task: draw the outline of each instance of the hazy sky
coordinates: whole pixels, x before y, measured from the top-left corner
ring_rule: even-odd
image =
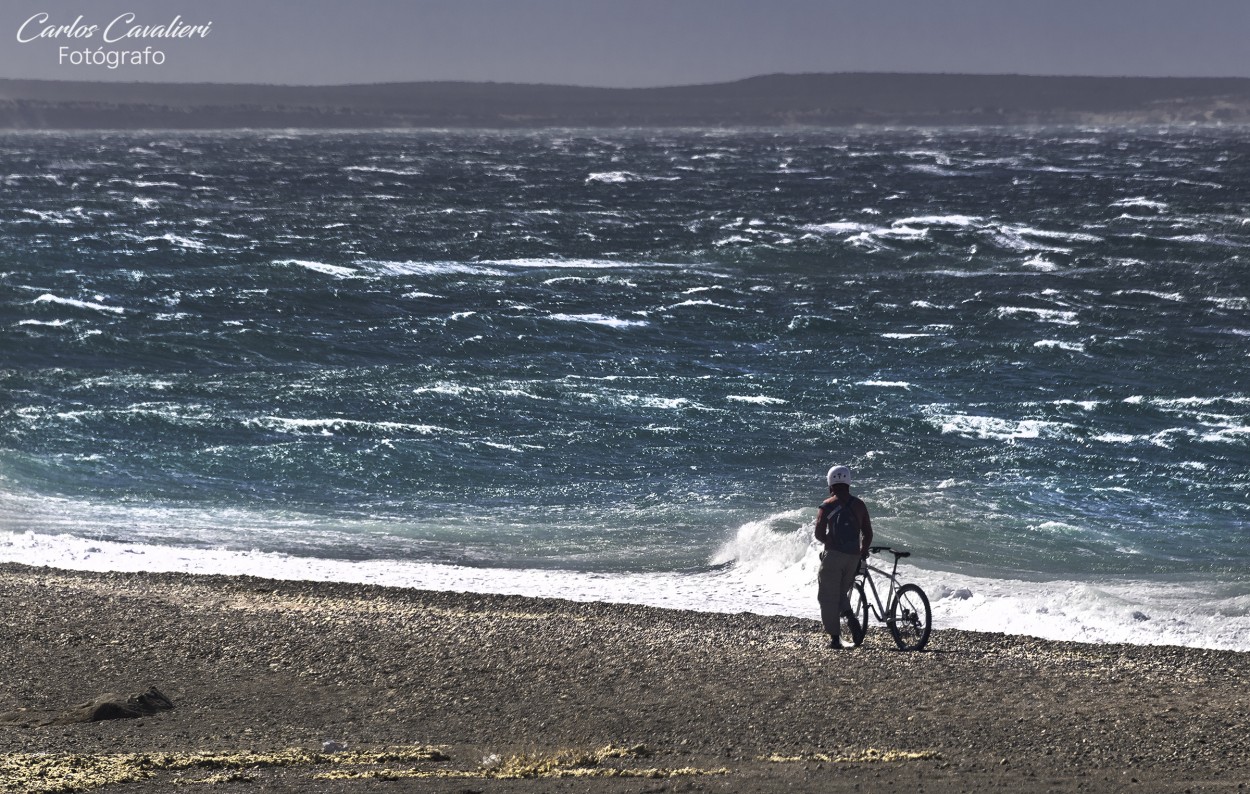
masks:
[[[775,72],[895,71],[1168,76],[1250,76],[1250,0],[669,0],[206,0],[0,0],[0,77],[88,80],[245,82],[312,84],[423,80],[519,81],[611,86],[647,86],[720,81]],[[110,21],[133,12],[136,25],[164,25],[178,15],[189,25],[212,23],[208,36],[193,39],[131,38],[109,43],[102,40]],[[42,37],[22,44],[46,26],[70,25],[81,13],[83,26],[98,26],[90,38]],[[149,55],[112,56],[147,59],[113,69],[81,61],[108,59],[108,52],[133,53],[151,47]]]

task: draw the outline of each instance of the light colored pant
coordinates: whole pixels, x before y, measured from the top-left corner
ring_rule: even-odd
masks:
[[[849,554],[833,550],[827,550],[822,554],[818,580],[818,591],[817,598],[820,606],[822,622],[827,633],[834,637],[839,637],[839,619],[841,614],[851,610],[850,596],[860,561],[859,554]]]

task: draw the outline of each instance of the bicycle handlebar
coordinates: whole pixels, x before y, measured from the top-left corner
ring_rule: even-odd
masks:
[[[869,548],[870,553],[878,553],[884,551],[892,552],[898,559],[909,557],[911,553],[910,551],[900,550],[896,550],[887,546],[873,546]]]

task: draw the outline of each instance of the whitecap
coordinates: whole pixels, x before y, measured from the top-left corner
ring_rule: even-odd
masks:
[[[42,221],[60,225],[72,225],[74,221],[66,217],[62,213],[56,212],[47,212],[31,209],[22,209],[22,213],[35,216]]]
[[[1024,261],[1023,266],[1041,271],[1048,272],[1058,269],[1058,266],[1040,254],[1035,255]]]
[[[351,268],[333,265],[312,261],[289,259],[287,260],[278,260],[273,263],[276,265],[283,265],[298,266],[321,273],[334,276],[338,278],[345,278],[358,275],[357,271]]]
[[[1156,291],[1140,289],[1131,289],[1127,290],[1119,290],[1111,293],[1118,296],[1131,295],[1143,295],[1173,302],[1183,302],[1186,300],[1185,296],[1179,293],[1165,293]]]
[[[640,178],[637,174],[626,171],[614,171],[610,172],[600,172],[590,173],[585,180],[586,184],[595,182],[613,184],[635,181]]]
[[[546,318],[564,322],[570,322],[594,324],[617,328],[637,327],[649,325],[648,321],[642,320],[627,320],[601,314],[552,314]]]
[[[154,236],[141,238],[141,242],[157,242],[157,241],[170,243],[179,247],[195,250],[204,250],[209,247],[201,242],[193,239],[175,234],[171,232],[160,236]]]
[[[933,419],[942,433],[981,439],[1010,441],[1036,439],[1046,436],[1051,437],[1059,435],[1070,427],[1061,423],[1032,419],[1011,420],[988,416],[954,414],[956,415],[939,415]]]
[[[418,169],[401,169],[387,168],[375,166],[345,166],[340,170],[352,172],[379,173],[404,176],[412,176],[419,175],[423,172]]]
[[[729,395],[725,398],[730,401],[766,405],[775,405],[786,404],[789,402],[784,399],[771,397],[760,395]]]
[[[1239,443],[1246,440],[1250,440],[1250,427],[1244,426],[1227,426],[1211,430],[1199,436],[1200,441],[1208,443]]]
[[[1078,400],[1062,399],[1054,401],[1053,405],[1060,406],[1075,406],[1085,411],[1091,411],[1104,403],[1098,400]]]
[[[1092,234],[1039,229],[1023,225],[1003,226],[1004,230],[1017,234],[1036,238],[1060,240],[1070,242],[1077,242],[1098,243],[1103,242],[1103,238]]]
[[[984,219],[979,216],[953,214],[951,215],[937,215],[910,217],[897,220],[891,223],[895,226],[906,226],[916,224],[921,224],[929,226],[942,226],[965,227],[976,226],[983,223]]]
[[[246,420],[243,424],[296,434],[311,433],[329,436],[345,431],[378,430],[389,432],[408,432],[423,435],[432,435],[454,432],[446,428],[434,425],[416,424],[381,421],[368,421],[343,418],[297,418],[274,416],[263,416]]]
[[[1179,408],[1204,407],[1223,403],[1242,404],[1250,404],[1250,397],[1237,395],[1228,395],[1224,396],[1204,397],[1186,397],[1168,398],[1158,397],[1149,399],[1151,403],[1158,406],[1168,408]]]
[[[566,268],[589,269],[624,269],[647,268],[665,268],[684,267],[679,265],[656,262],[637,263],[618,260],[598,259],[525,258],[495,260],[483,260],[483,264],[528,268]]]
[[[452,396],[461,396],[465,394],[483,394],[485,390],[479,387],[466,386],[461,384],[441,382],[428,386],[420,387],[413,389],[413,394],[436,394]]]
[[[1149,199],[1145,197],[1135,197],[1118,200],[1109,205],[1115,207],[1143,207],[1158,210],[1163,210],[1167,209],[1169,205],[1163,202]]]
[[[903,381],[866,380],[858,382],[857,385],[873,387],[911,389],[913,384]]]
[[[1213,296],[1202,299],[1206,302],[1214,303],[1221,308],[1231,310],[1250,310],[1250,299],[1243,297],[1215,297]]]
[[[928,228],[917,228],[905,226],[886,228],[876,228],[856,234],[846,238],[845,242],[850,245],[879,251],[882,247],[881,240],[919,240],[927,237],[929,232]]]
[[[972,172],[965,172],[941,167],[936,165],[928,164],[905,164],[904,168],[911,171],[935,176],[948,177],[962,177],[971,176]]]
[[[1073,343],[1056,340],[1045,339],[1036,341],[1033,346],[1040,348],[1052,348],[1059,349],[1071,352],[1083,353],[1087,351],[1084,345],[1080,343]]]
[[[821,224],[810,224],[800,227],[802,230],[820,233],[838,234],[843,233],[863,232],[870,231],[881,228],[875,225],[853,222],[840,221]]]
[[[745,307],[738,307],[722,304],[708,300],[686,300],[666,307],[662,310],[667,311],[678,308],[695,307],[699,307],[703,306],[721,309],[739,311],[745,311]]]
[[[357,264],[379,275],[398,276],[427,276],[460,275],[499,276],[507,275],[506,271],[497,268],[485,267],[475,264],[460,262],[377,261],[367,260]]]
[[[50,303],[111,313],[120,315],[125,313],[125,309],[121,307],[111,306],[99,303],[59,297],[51,294],[43,294],[33,300],[32,303]]]
[[[1066,325],[1078,325],[1076,319],[1077,315],[1076,311],[1035,308],[1031,307],[1018,307],[1004,306],[995,308],[994,312],[1000,317],[1008,317],[1022,314],[1034,316],[1043,321]]]

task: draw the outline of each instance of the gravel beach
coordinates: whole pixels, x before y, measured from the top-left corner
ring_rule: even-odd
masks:
[[[938,630],[924,653],[899,653],[883,629],[874,629],[860,650],[828,650],[812,609],[812,619],[682,612],[637,606],[218,576],[83,573],[0,564],[0,744],[0,791],[183,791],[193,782],[215,792],[727,791],[734,792],[829,791],[1238,791],[1250,786],[1250,654],[1163,647],[1062,643],[991,634]],[[85,722],[83,705],[106,696],[124,698],[156,688],[175,707],[136,717]]]

